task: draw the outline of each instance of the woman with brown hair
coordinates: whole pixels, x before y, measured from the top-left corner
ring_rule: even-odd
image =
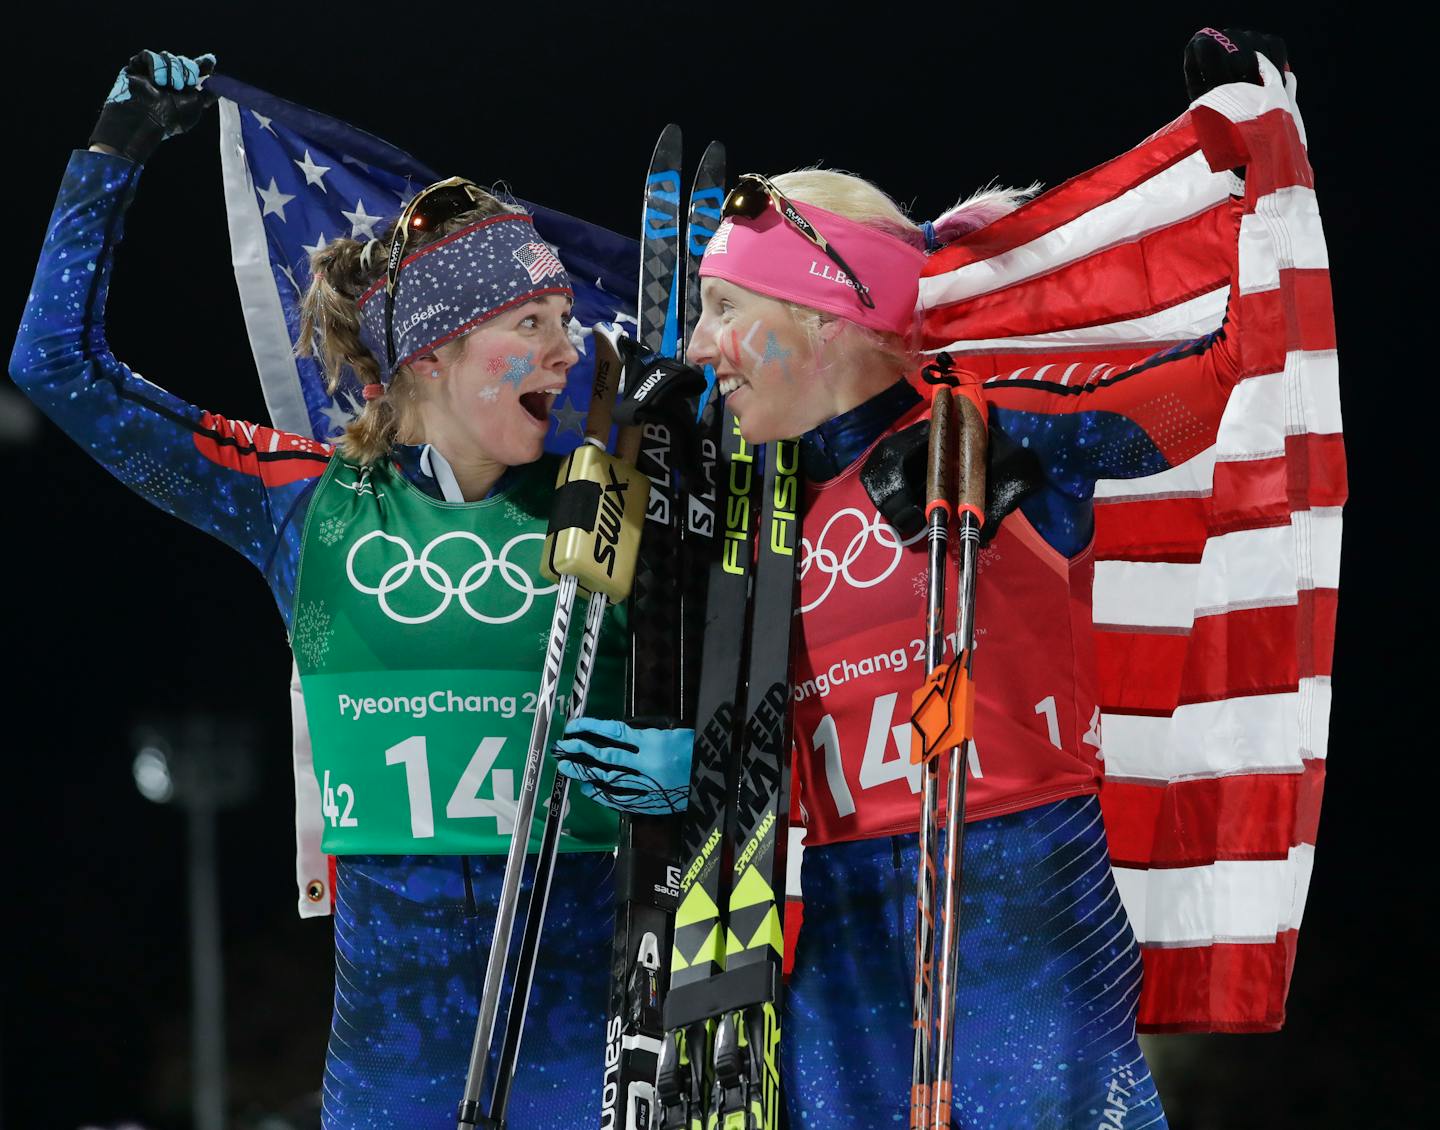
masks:
[[[263,571],[287,626],[302,679],[324,806],[325,850],[335,856],[336,1002],[322,1093],[325,1127],[451,1127],[463,1088],[501,875],[515,820],[515,798],[555,590],[538,572],[556,467],[541,455],[552,403],[578,356],[567,331],[573,294],[565,271],[522,210],[458,178],[432,185],[409,201],[396,225],[378,240],[335,240],[313,256],[300,344],[321,360],[333,382],[350,370],[364,387],[365,409],[335,446],[201,411],[139,377],[110,353],[104,337],[105,302],[124,218],[145,161],[159,141],[192,127],[209,102],[202,83],[214,60],[143,51],[118,76],[87,150],[73,154],[50,224],[9,369],[18,385],[105,468],[148,500],[234,546]],[[614,816],[578,798],[570,813],[531,1010],[531,1051],[512,1098],[513,1118],[535,1126],[579,1125],[598,1107],[597,1053],[609,931],[608,871]],[[618,669],[607,644],[595,691],[604,700]]]

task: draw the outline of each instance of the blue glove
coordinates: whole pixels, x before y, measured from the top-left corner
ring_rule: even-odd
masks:
[[[660,815],[681,812],[687,807],[694,732],[690,729],[637,729],[618,721],[583,717],[567,723],[562,739],[555,744],[557,770],[578,783],[583,795],[613,809],[638,814]]]
[[[118,75],[104,103],[89,144],[106,146],[137,163],[143,163],[161,140],[178,135],[192,127],[215,98],[203,92],[203,81],[214,69],[215,57],[209,53],[194,58],[146,50],[134,55]]]

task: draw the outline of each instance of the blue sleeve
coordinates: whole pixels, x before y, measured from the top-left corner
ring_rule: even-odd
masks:
[[[140,175],[140,167],[121,157],[79,150],[70,159],[46,236],[9,366],[16,384],[61,428],[110,473],[153,504],[236,548],[263,571],[288,624],[305,509],[331,450],[315,440],[216,416],[189,404],[143,379],[114,357],[107,344],[104,319],[108,287],[125,214]]]

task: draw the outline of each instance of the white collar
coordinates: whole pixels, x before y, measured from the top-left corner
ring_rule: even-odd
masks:
[[[421,449],[419,462],[422,472],[434,478],[441,491],[444,500],[451,503],[462,503],[466,501],[453,471],[444,456],[430,444],[426,444]]]

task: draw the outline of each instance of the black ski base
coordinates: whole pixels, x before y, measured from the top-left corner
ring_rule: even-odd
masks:
[[[706,980],[682,986],[671,986],[664,1001],[664,1024],[667,1031],[685,1027],[738,1010],[778,1000],[778,965],[767,961],[725,971]]]

